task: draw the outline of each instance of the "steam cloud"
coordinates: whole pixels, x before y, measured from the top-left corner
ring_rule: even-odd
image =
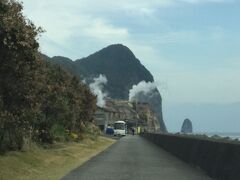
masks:
[[[144,96],[151,95],[154,91],[157,88],[154,82],[148,82],[142,81],[137,84],[138,85],[134,85],[133,84],[132,89],[129,90],[129,101],[132,101],[137,100],[138,96],[138,94],[141,94],[139,93],[146,95]]]
[[[90,89],[94,95],[95,94],[97,97],[97,106],[101,107],[105,107],[105,99],[107,96],[107,92],[106,94],[103,90],[105,84],[107,84],[107,79],[105,75],[100,74],[99,77],[93,79],[93,83],[89,84]]]

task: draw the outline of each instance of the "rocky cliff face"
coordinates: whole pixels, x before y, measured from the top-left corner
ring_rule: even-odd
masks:
[[[146,103],[133,102],[134,108],[138,115],[138,118],[141,125],[142,123],[144,127],[143,130],[149,132],[159,132],[160,130],[160,124],[158,119],[158,115],[154,112],[150,104]]]
[[[155,88],[154,90],[149,93],[151,94],[140,93],[136,94],[136,95],[133,99],[137,102],[148,103],[152,110],[156,115],[156,116],[159,120],[160,130],[164,132],[166,131],[166,127],[164,121],[163,122],[162,107],[162,99],[160,94],[158,90],[158,89]]]
[[[193,131],[192,123],[191,120],[187,119],[185,119],[182,126],[181,131],[183,133],[192,133]]]
[[[101,74],[105,75],[108,81],[104,88],[105,88],[109,98],[116,99],[128,100],[129,96],[129,90],[135,85],[142,81],[149,82],[154,82],[154,79],[150,72],[146,69],[134,55],[129,48],[120,44],[111,45],[85,58],[80,59],[73,61],[68,58],[57,56],[49,59],[52,63],[58,64],[86,81],[88,85],[94,77],[97,77]],[[149,103],[157,115],[159,120],[161,130],[166,132],[166,128],[162,116],[162,102],[161,95],[156,88],[153,95],[145,98],[141,97],[140,101]]]

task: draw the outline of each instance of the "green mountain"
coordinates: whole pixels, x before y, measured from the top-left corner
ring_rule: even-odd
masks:
[[[128,47],[120,44],[114,44],[116,45],[111,45],[85,58],[79,59],[75,61],[65,57],[60,56],[56,56],[52,58],[44,57],[52,62],[61,66],[68,70],[72,73],[78,76],[83,80],[83,79],[88,83],[90,83],[94,77],[97,77],[101,74],[105,75],[108,81],[107,85],[105,87],[109,97],[115,99],[123,99],[127,100],[129,97],[129,90],[135,85],[142,81],[150,82],[154,82],[154,79],[150,72],[144,67],[131,51]],[[159,92],[156,88],[154,99],[152,99],[154,108],[159,117],[160,124],[163,131],[167,130],[163,121],[162,114],[162,100]],[[145,98],[148,102],[151,101],[151,98]],[[156,99],[159,101],[156,103]]]

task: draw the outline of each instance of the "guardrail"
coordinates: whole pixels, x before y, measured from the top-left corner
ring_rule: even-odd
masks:
[[[224,142],[219,140],[211,139],[197,138],[199,137],[183,136],[180,135],[162,134],[144,133],[140,135],[156,144],[162,147],[162,148],[176,156],[182,160],[196,167],[198,167],[206,171],[209,176],[215,179],[222,180],[240,180],[240,144],[232,142]]]

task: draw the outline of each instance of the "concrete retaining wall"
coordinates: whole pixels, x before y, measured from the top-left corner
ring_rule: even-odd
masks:
[[[206,171],[209,176],[215,179],[222,180],[240,180],[240,144],[232,142],[221,142],[216,140],[212,140],[200,138],[163,134],[155,134],[145,133],[140,135],[165,149],[167,151],[171,153],[186,162],[196,167],[198,167]]]

